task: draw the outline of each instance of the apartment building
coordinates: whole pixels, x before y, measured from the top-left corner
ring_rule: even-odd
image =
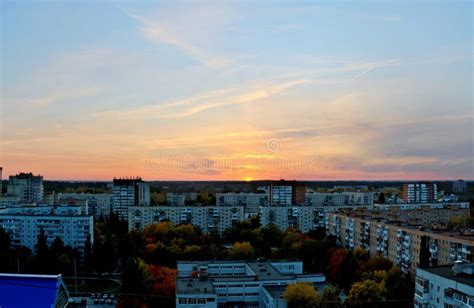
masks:
[[[420,262],[431,266],[451,264],[456,260],[467,261],[473,261],[474,235],[463,235],[450,231],[443,231],[427,230],[420,226],[400,225],[400,223],[386,222],[355,217],[340,213],[329,213],[326,223],[327,233],[334,236],[340,245],[349,249],[360,248],[367,250],[372,256],[379,255],[384,256],[399,266],[403,271],[415,274],[417,266]],[[425,260],[420,260],[420,252],[424,249],[429,258]]]
[[[269,204],[272,206],[282,206],[303,205],[305,201],[305,192],[306,188],[303,184],[295,181],[287,181],[283,180],[277,181],[271,181],[269,188]]]
[[[262,193],[216,193],[216,206],[244,206],[245,218],[258,215],[260,211],[260,207],[268,206],[268,194]]]
[[[133,178],[129,179],[113,179],[113,189],[112,210],[126,220],[128,217],[128,207],[145,206],[150,206],[150,189],[148,183],[146,183],[140,178]]]
[[[403,184],[403,200],[407,203],[429,203],[437,201],[438,193],[437,188],[437,184],[431,183],[425,182],[427,183],[413,183]]]
[[[89,234],[92,242],[94,237],[93,216],[83,214],[81,207],[61,206],[42,206],[40,207],[23,207],[0,209],[0,226],[10,234],[13,247],[25,246],[30,249],[34,250],[40,230],[43,229],[47,238],[48,243],[50,246],[56,237],[61,238],[65,246],[70,246],[77,249],[83,253],[86,239]]]
[[[428,268],[418,268],[416,272],[415,286],[414,307],[419,308],[442,307],[447,307],[451,308],[458,307],[467,308],[474,307],[474,263],[464,263],[461,261],[456,261],[453,265],[439,266]]]
[[[232,226],[236,223],[244,220],[244,208],[240,206],[199,206],[183,207],[163,206],[152,206],[148,207],[129,207],[128,212],[128,216],[129,230],[136,229],[140,230],[146,227],[147,225],[164,221],[170,221],[175,225],[184,224],[192,224],[200,228],[203,232],[208,233],[216,229],[220,234],[226,229]]]
[[[278,226],[280,230],[285,230],[288,228],[299,228],[301,231],[306,232],[313,230],[319,227],[326,227],[326,217],[327,213],[340,211],[341,210],[353,210],[355,206],[344,206],[326,205],[324,206],[283,206],[261,207],[260,210],[260,222],[263,227],[267,226],[271,224]],[[361,206],[356,208],[371,208],[369,207]]]
[[[301,261],[283,260],[275,261],[178,261],[177,265],[178,273],[176,280],[176,307],[182,308],[191,307],[259,307],[270,308],[277,307],[275,303],[285,304],[278,307],[286,307],[286,302],[279,297],[271,296],[277,293],[281,294],[288,284],[302,281],[313,283],[319,289],[324,289],[326,280],[323,274],[303,274],[303,265]]]
[[[186,198],[184,194],[174,193],[166,193],[166,200],[169,206],[184,206],[185,204]]]
[[[43,176],[35,176],[31,173],[21,173],[13,176],[10,176],[7,188],[7,195],[18,198],[19,202],[32,203],[41,203],[43,200],[44,189],[43,186]]]
[[[466,181],[460,179],[460,180],[453,181],[453,185],[452,190],[454,193],[463,193],[467,192],[467,185]]]
[[[374,194],[371,192],[351,192],[329,193],[321,193],[314,192],[310,193],[305,193],[305,205],[312,206],[373,206],[374,202]]]
[[[59,193],[57,197],[59,204],[78,205],[82,203],[87,202],[88,211],[98,220],[101,216],[105,218],[109,216],[112,204],[113,194],[103,194],[81,193]]]
[[[340,209],[339,211],[348,215],[369,220],[374,220],[389,221],[393,223],[398,223],[412,225],[422,226],[426,228],[431,228],[435,226],[439,228],[445,228],[452,217],[459,216],[470,216],[470,207],[469,202],[445,202],[447,203],[415,204],[383,205],[377,205],[372,208],[367,208],[361,207],[353,208],[349,207]]]

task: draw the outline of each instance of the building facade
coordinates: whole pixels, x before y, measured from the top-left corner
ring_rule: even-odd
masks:
[[[322,286],[325,282],[325,276],[321,274],[303,274],[303,266],[301,261],[278,260],[276,261],[178,261],[177,265],[178,271],[176,282],[176,307],[182,308],[191,307],[258,307],[273,308],[275,301],[271,295],[274,291],[272,287],[286,288],[287,284],[298,282],[308,282]]]
[[[305,193],[305,205],[312,206],[373,206],[374,202],[374,194],[371,192],[351,192],[329,193],[320,193],[315,192],[311,193]]]
[[[65,246],[70,246],[84,252],[86,238],[89,234],[92,242],[94,237],[93,217],[89,215],[83,215],[81,207],[71,207],[67,206],[61,207],[45,206],[47,207],[29,207],[9,208],[0,210],[0,225],[4,230],[10,234],[13,247],[25,246],[34,251],[38,236],[42,228],[47,238],[48,245],[51,245],[55,238],[58,237],[63,241]]]
[[[258,215],[260,211],[260,207],[268,206],[268,194],[262,193],[216,193],[216,206],[243,206],[245,213],[246,217],[249,217]]]
[[[303,184],[295,181],[289,181],[281,180],[279,181],[271,181],[269,188],[269,204],[272,206],[282,206],[303,205],[305,201],[305,193],[306,189]]]
[[[145,206],[150,206],[150,190],[149,185],[139,178],[132,179],[113,179],[113,189],[112,210],[124,219],[128,219],[128,207]]]
[[[342,246],[349,249],[360,248],[367,250],[371,256],[379,255],[387,258],[396,264],[405,272],[415,274],[417,266],[421,263],[426,264],[431,266],[451,264],[457,260],[469,262],[473,260],[474,238],[472,235],[460,236],[456,233],[449,231],[425,231],[423,227],[407,226],[401,226],[397,224],[373,220],[359,218],[339,213],[329,213],[326,224],[328,234],[335,236],[338,243]],[[424,260],[420,259],[420,255],[427,255],[428,259]],[[422,249],[428,254],[421,254]]]
[[[41,203],[43,200],[44,189],[43,186],[43,176],[35,176],[31,173],[21,173],[14,176],[10,176],[7,188],[7,195],[15,197],[19,199],[19,202],[32,203]]]
[[[183,206],[185,205],[186,197],[184,194],[174,193],[166,193],[166,200],[169,206]]]
[[[467,183],[463,180],[459,179],[461,180],[453,181],[453,186],[452,191],[455,193],[463,193],[467,192]]]
[[[76,205],[82,202],[86,201],[88,208],[88,212],[98,219],[102,216],[103,218],[107,218],[109,216],[111,209],[113,197],[113,194],[102,194],[80,193],[59,193],[57,197],[59,204]]]
[[[403,200],[407,203],[431,203],[436,201],[438,196],[437,184],[431,183],[410,183],[408,184],[403,184]]]
[[[205,234],[215,230],[221,233],[226,229],[232,226],[236,223],[244,220],[244,208],[241,206],[192,206],[188,207],[158,206],[151,206],[149,207],[129,207],[128,212],[128,216],[129,230],[137,229],[140,230],[151,224],[166,221],[170,221],[175,225],[184,224],[192,224],[200,228]]]
[[[464,263],[459,261],[452,265],[440,266],[429,268],[418,268],[416,272],[415,286],[414,307],[419,308],[444,307],[455,308],[469,308],[474,307],[474,263]]]

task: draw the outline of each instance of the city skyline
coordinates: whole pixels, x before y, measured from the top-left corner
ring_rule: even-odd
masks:
[[[152,2],[139,4],[112,2],[66,4],[58,2],[4,2],[2,6],[1,104],[0,149],[4,176],[28,171],[52,180],[110,180],[115,177],[140,176],[145,180],[252,180],[281,178],[304,180],[433,180],[474,179],[472,76],[472,2],[436,3],[339,3],[330,5],[306,2],[290,3],[202,2],[192,5],[185,3]]]

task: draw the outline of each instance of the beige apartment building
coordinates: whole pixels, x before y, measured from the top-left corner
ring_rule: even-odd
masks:
[[[445,230],[427,229],[420,225],[416,226],[386,221],[355,217],[342,213],[328,213],[326,227],[329,234],[334,235],[341,246],[351,249],[360,248],[367,250],[371,256],[379,255],[387,258],[396,264],[404,271],[415,275],[420,259],[420,252],[424,246],[429,252],[429,266],[453,264],[457,260],[469,262],[473,261],[474,235],[461,235],[457,232]],[[416,211],[410,211],[406,214],[414,215]]]

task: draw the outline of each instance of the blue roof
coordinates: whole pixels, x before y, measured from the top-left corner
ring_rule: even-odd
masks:
[[[8,308],[13,307],[54,307],[59,288],[65,288],[60,275],[35,275],[13,274],[0,274],[0,307],[4,307]]]

